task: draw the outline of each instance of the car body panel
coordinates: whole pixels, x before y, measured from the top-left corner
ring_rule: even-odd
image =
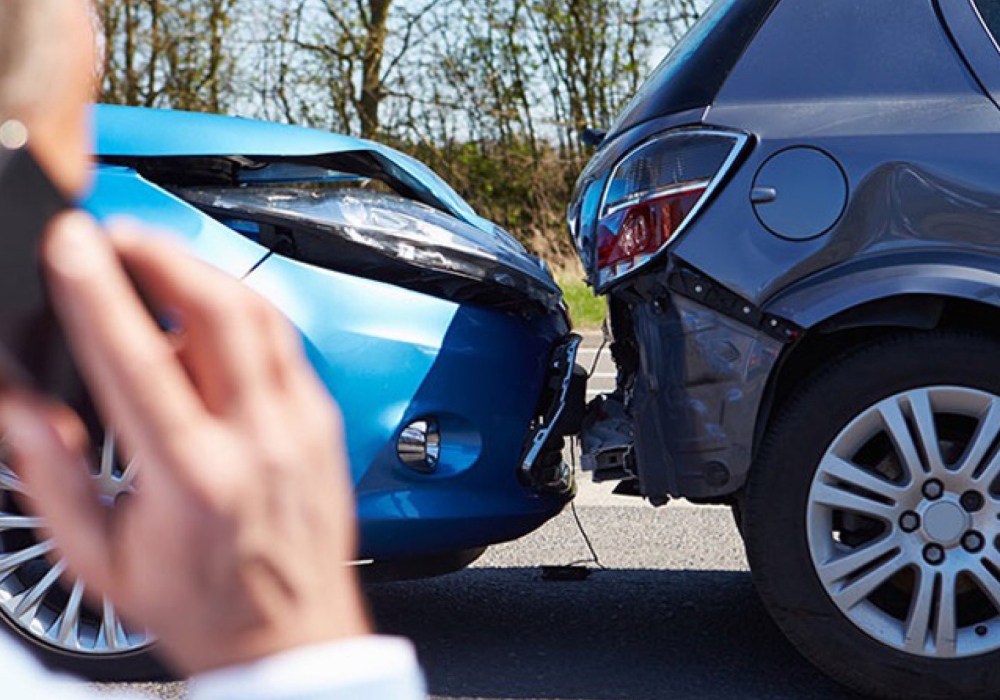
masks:
[[[359,511],[363,557],[379,559],[464,549],[517,537],[531,530],[559,510],[565,499],[533,493],[518,481],[515,469],[546,374],[551,347],[567,330],[550,316],[528,320],[449,302],[389,285],[317,268],[272,255],[247,278],[247,284],[275,303],[303,333],[313,366],[341,408],[344,417]],[[396,456],[395,443],[403,426],[426,416],[435,416],[441,426],[443,451],[437,473],[423,476],[405,467]]]
[[[707,123],[752,132],[757,142],[754,151],[690,235],[680,239],[672,252],[698,269],[707,269],[736,293],[760,305],[790,283],[846,259],[923,239],[930,245],[943,238],[937,221],[914,217],[934,209],[922,203],[926,175],[946,189],[958,185],[990,191],[996,174],[990,144],[999,144],[1000,113],[973,78],[940,21],[930,0],[902,4],[881,0],[865,4],[860,12],[856,3],[827,3],[823,12],[801,0],[782,0],[741,60],[707,114]],[[748,198],[755,175],[770,156],[791,146],[809,146],[834,155],[847,177],[852,195],[847,213],[831,234],[809,242],[786,241],[769,234],[759,223]],[[962,236],[963,222],[949,220],[952,235]],[[729,247],[727,256],[717,255],[720,244]],[[886,40],[890,28],[900,43]],[[820,66],[844,66],[835,70],[820,70]],[[841,40],[844,35],[855,37],[849,45]]]
[[[641,492],[656,499],[667,495],[720,500],[742,488],[752,460],[759,421],[766,420],[766,384],[802,334],[868,302],[910,295],[935,295],[997,306],[997,253],[1000,248],[1000,190],[995,153],[1000,152],[1000,114],[990,86],[1000,77],[1000,54],[967,0],[954,3],[943,14],[957,19],[946,26],[935,2],[780,0],[711,103],[678,115],[661,115],[626,130],[604,145],[584,172],[571,210],[571,230],[587,270],[594,271],[595,203],[618,159],[659,131],[683,126],[712,127],[749,134],[753,144],[716,196],[650,269],[611,289],[612,325],[625,357],[621,390],[629,395]],[[826,153],[843,172],[850,190],[846,208],[828,233],[806,240],[791,240],[772,234],[758,218],[751,195],[761,169],[774,155],[796,147]],[[726,304],[712,304],[675,280],[682,274],[697,274],[700,287],[719,291]],[[989,59],[993,61],[978,77],[969,69]]]
[[[485,231],[491,231],[495,225],[483,219],[449,186],[429,168],[415,159],[381,144],[332,133],[283,124],[207,114],[98,105],[94,116],[97,126],[96,152],[104,158],[126,157],[135,158],[225,157],[236,156],[284,161],[297,160],[325,164],[336,171],[341,158],[355,155],[372,157],[377,171],[383,176],[412,190],[417,198]]]
[[[769,310],[805,328],[813,328],[864,304],[898,297],[922,296],[969,300],[1000,307],[1000,260],[993,256],[972,254],[951,249],[913,252],[867,258],[855,263],[834,267],[791,286],[769,304]]]
[[[124,156],[155,157],[202,156],[243,156],[310,157],[321,154],[385,148],[376,144],[347,136],[289,125],[203,113],[195,113],[171,110],[141,109],[109,105],[97,105],[94,113],[98,130],[96,152],[103,157]]]
[[[102,165],[96,169],[92,191],[82,206],[100,220],[113,220],[117,218],[133,219],[182,240],[195,254],[231,275],[242,278],[269,254],[268,250],[244,237],[233,234],[232,230],[127,168]]]
[[[529,533],[561,510],[572,493],[553,493],[524,482],[518,471],[550,375],[552,354],[570,330],[563,310],[518,312],[459,302],[312,265],[279,255],[232,230],[126,165],[100,164],[87,208],[102,220],[126,215],[178,239],[196,255],[244,281],[275,304],[300,331],[308,358],[343,414],[360,522],[361,558],[382,561],[473,550]],[[98,110],[99,156],[103,161],[143,163],[147,159],[222,155],[308,158],[362,147],[385,156],[415,177],[424,177],[424,168],[379,145],[302,129],[211,116],[102,107]],[[403,465],[395,446],[405,425],[431,416],[439,423],[442,437],[441,459],[434,473],[425,475]],[[491,223],[482,232],[482,246],[491,248],[496,231]],[[435,175],[425,181],[430,189],[438,188]]]
[[[955,40],[955,46],[963,57],[984,90],[1000,108],[1000,65],[996,60],[998,48],[996,43],[985,26],[982,18],[971,0],[944,1],[936,0],[936,6],[949,32]]]

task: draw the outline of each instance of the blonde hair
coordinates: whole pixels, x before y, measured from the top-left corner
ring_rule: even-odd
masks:
[[[14,117],[21,117],[39,108],[47,98],[57,96],[64,70],[64,55],[59,49],[63,22],[59,12],[65,8],[67,0],[0,0],[0,121]]]

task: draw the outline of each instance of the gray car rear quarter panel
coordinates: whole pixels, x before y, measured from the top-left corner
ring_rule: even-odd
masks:
[[[956,49],[931,0],[782,0],[743,56],[704,118],[705,124],[752,133],[755,146],[714,201],[674,247],[662,279],[677,265],[692,266],[754,305],[808,329],[838,313],[874,299],[910,293],[965,297],[999,306],[1000,176],[1000,113]],[[744,484],[752,459],[756,426],[767,384],[786,346],[762,332],[674,294],[670,310],[652,302],[633,306],[633,319],[641,358],[633,399],[636,445],[643,493],[712,499],[734,492]],[[788,241],[769,233],[758,220],[749,197],[757,171],[771,155],[795,145],[817,148],[835,157],[848,179],[850,194],[846,210],[831,231],[811,241]],[[970,24],[963,31],[986,31]]]

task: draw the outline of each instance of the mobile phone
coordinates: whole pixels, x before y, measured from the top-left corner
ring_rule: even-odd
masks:
[[[9,148],[0,145],[0,389],[27,388],[55,397],[72,406],[79,407],[88,401],[85,386],[75,367],[67,342],[50,303],[41,267],[40,242],[52,218],[72,207],[70,201],[50,179],[27,147]]]

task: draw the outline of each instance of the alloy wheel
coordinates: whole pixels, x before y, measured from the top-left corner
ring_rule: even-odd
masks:
[[[878,641],[905,653],[934,658],[964,658],[1000,649],[1000,495],[996,483],[1000,474],[1000,397],[971,388],[942,386],[911,390],[891,396],[867,408],[842,430],[825,452],[813,478],[807,506],[807,539],[815,571],[829,598],[853,624]]]
[[[84,602],[85,584],[79,580],[66,582],[66,562],[61,559],[54,559],[55,545],[51,539],[40,539],[41,519],[23,514],[22,501],[31,497],[25,485],[9,467],[0,462],[0,612],[15,629],[32,641],[65,653],[86,656],[109,656],[129,654],[149,647],[154,640],[148,632],[131,628],[123,623],[112,604],[106,600],[96,609]],[[122,466],[117,458],[113,436],[109,432],[104,439],[98,466],[93,475],[99,496],[111,508],[119,497],[134,491],[135,461]]]

